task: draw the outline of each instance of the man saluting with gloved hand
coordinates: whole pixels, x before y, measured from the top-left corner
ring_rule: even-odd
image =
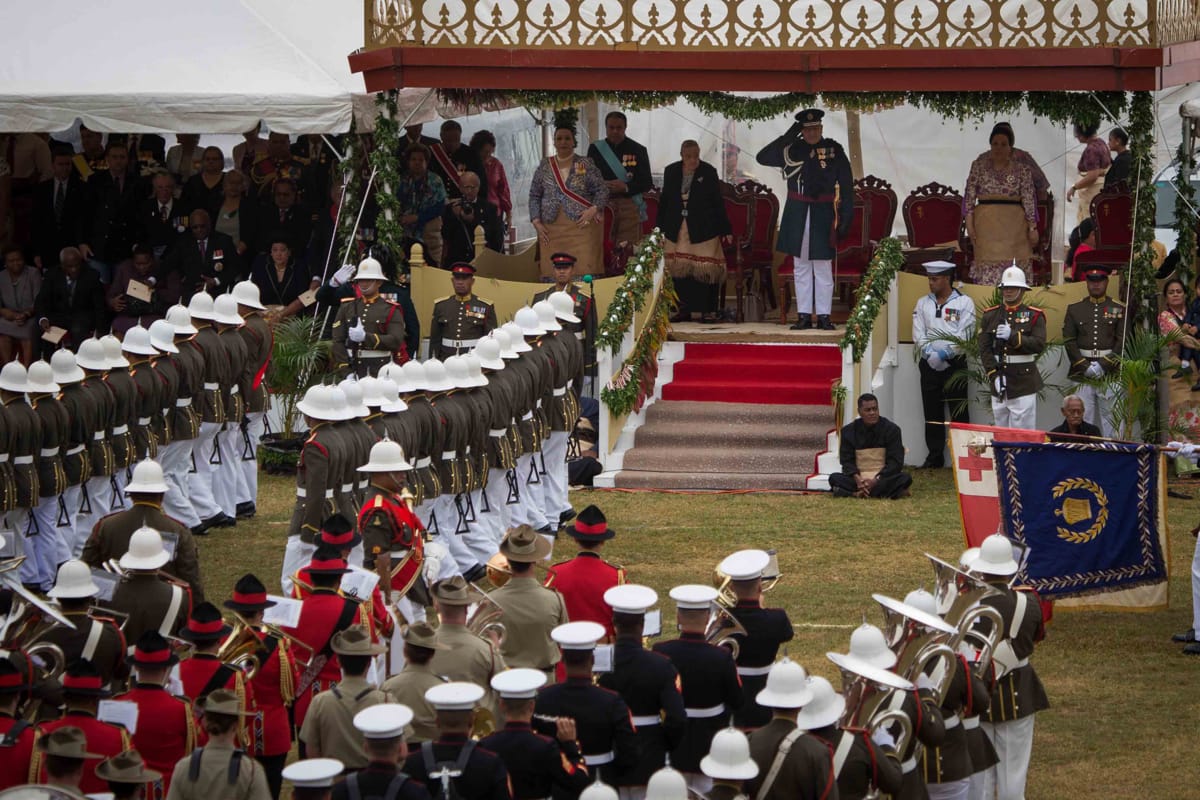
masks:
[[[334,370],[341,374],[353,371],[360,377],[376,374],[381,366],[391,361],[401,364],[408,360],[405,338],[405,317],[399,305],[380,296],[380,289],[385,279],[380,263],[369,256],[361,262],[354,277],[356,292],[354,297],[342,299],[332,330],[332,353]]]
[[[980,358],[991,386],[993,415],[997,426],[1026,429],[1036,429],[1037,395],[1043,383],[1036,361],[1046,344],[1046,315],[1042,309],[1023,303],[1021,298],[1029,288],[1023,270],[1015,264],[1005,270],[999,284],[1003,303],[984,310],[980,334]]]

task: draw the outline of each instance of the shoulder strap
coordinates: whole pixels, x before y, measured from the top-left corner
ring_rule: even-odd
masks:
[[[98,646],[102,637],[103,629],[103,623],[93,619],[91,622],[89,632],[83,649],[80,658],[90,661],[94,661],[94,657]]]
[[[841,729],[839,741],[834,753],[833,762],[833,772],[835,780],[839,777],[841,772],[852,749],[854,741],[854,736],[852,732]]]
[[[754,800],[765,800],[780,772],[793,745],[805,732],[797,728],[787,734],[781,741],[770,768]]]
[[[397,800],[401,789],[406,781],[408,780],[408,776],[402,772],[398,772],[390,781],[384,793],[383,800]]]
[[[27,720],[18,718],[10,729],[0,740],[0,748],[12,747],[16,745],[24,731],[30,728],[32,724]]]
[[[593,143],[609,168],[613,171],[614,177],[618,180],[622,180],[625,172],[624,168],[609,144],[605,139],[602,138]]]
[[[222,663],[214,672],[195,699],[198,703],[203,701],[206,697],[214,691],[224,686],[235,673],[234,668],[227,664]]]
[[[179,611],[182,605],[184,594],[182,587],[172,584],[170,587],[172,592],[171,599],[166,613],[159,627],[159,633],[165,637],[170,635]]]
[[[344,599],[344,606],[330,633],[328,638],[320,653],[324,655],[328,658],[332,653],[332,638],[338,633],[351,625],[358,610],[358,603],[352,600]]]
[[[421,751],[423,762],[426,772],[427,779],[436,769],[436,760],[434,754],[432,741],[426,741],[421,743]]]
[[[232,786],[236,784],[239,776],[241,762],[245,752],[237,748],[231,755],[227,770],[227,783]]]
[[[345,779],[344,783],[349,800],[362,800],[358,778],[358,772],[353,772]]]
[[[455,764],[456,769],[461,773],[464,772],[471,755],[476,745],[475,739],[468,739],[461,750]]]
[[[195,748],[191,754],[189,761],[188,775],[189,781],[194,783],[199,778],[203,748]]]

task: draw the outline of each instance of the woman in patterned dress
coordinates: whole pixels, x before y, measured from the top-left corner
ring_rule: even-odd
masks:
[[[1032,173],[1027,166],[1013,159],[1013,136],[1011,128],[1001,124],[994,127],[989,139],[990,151],[987,158],[977,159],[972,165],[964,194],[964,207],[967,233],[973,245],[974,255],[970,276],[975,283],[995,286],[1006,268],[1015,264],[1028,273],[1033,247],[1038,241],[1036,197]]]

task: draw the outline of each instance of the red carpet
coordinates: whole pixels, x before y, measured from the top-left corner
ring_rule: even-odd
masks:
[[[762,404],[815,405],[831,405],[830,387],[840,377],[842,357],[840,348],[835,345],[715,344],[686,343],[684,359],[674,365],[674,378],[663,390],[662,400]]]

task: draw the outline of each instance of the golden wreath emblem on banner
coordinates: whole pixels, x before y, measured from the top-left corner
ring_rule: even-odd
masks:
[[[1058,537],[1072,544],[1085,544],[1096,538],[1103,530],[1108,520],[1109,515],[1107,495],[1097,483],[1089,479],[1081,478],[1072,478],[1061,481],[1052,488],[1053,499],[1062,501],[1060,507],[1055,510],[1055,516],[1062,518],[1068,527],[1060,526],[1056,527]],[[1086,530],[1081,531],[1074,528],[1084,522],[1093,522]],[[1093,515],[1093,499],[1096,504],[1096,513]],[[1087,496],[1078,496],[1082,492]]]

